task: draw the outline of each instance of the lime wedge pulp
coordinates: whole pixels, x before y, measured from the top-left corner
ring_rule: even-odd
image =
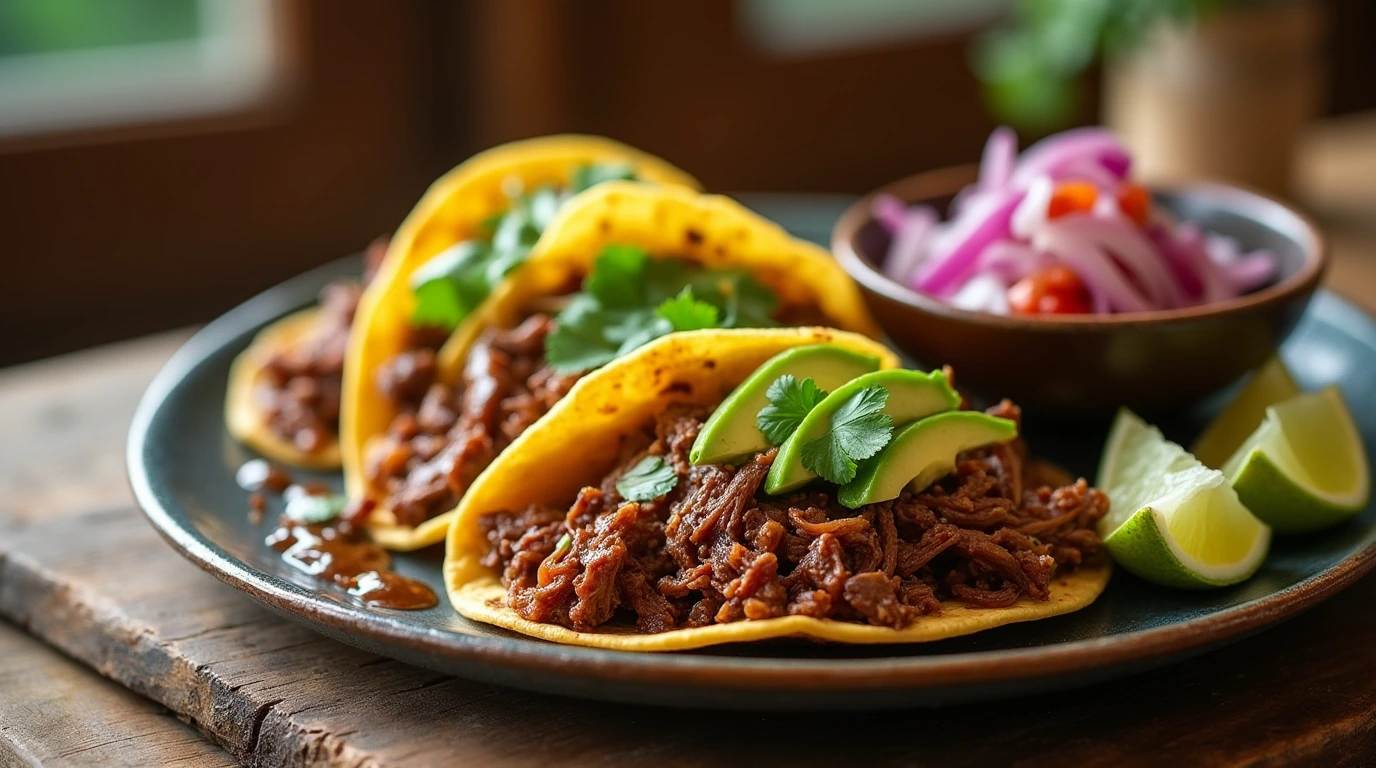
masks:
[[[1191,447],[1191,453],[1208,467],[1220,468],[1262,422],[1267,408],[1300,394],[1300,389],[1278,355],[1274,355],[1256,370],[1243,388],[1195,441]]]
[[[1340,522],[1366,508],[1371,496],[1370,470],[1362,439],[1339,389],[1331,386],[1319,392],[1297,396],[1268,408],[1263,422],[1222,467],[1242,501],[1262,520],[1282,534],[1314,531]]]
[[[1259,568],[1269,548],[1270,529],[1245,508],[1221,471],[1209,469],[1177,444],[1167,441],[1157,429],[1125,409],[1119,412],[1103,452],[1097,486],[1110,496],[1111,511],[1099,524],[1100,533],[1113,559],[1141,578],[1163,585],[1184,588],[1200,588],[1230,585],[1247,579]]]

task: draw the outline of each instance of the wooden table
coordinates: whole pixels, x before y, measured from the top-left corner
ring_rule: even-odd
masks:
[[[187,334],[176,332],[0,372],[0,765],[224,765],[229,764],[430,765],[709,765],[727,760],[808,765],[1180,765],[1370,764],[1376,758],[1376,576],[1279,628],[1175,667],[1097,687],[1025,700],[944,710],[832,716],[661,711],[538,696],[451,678],[350,649],[278,618],[184,561],[162,542],[134,508],[124,479],[123,442],[134,404],[153,373]],[[1375,210],[1376,143],[1376,116],[1327,126],[1306,164],[1306,191],[1321,207],[1337,253],[1329,285],[1376,312],[1376,230],[1362,212]]]

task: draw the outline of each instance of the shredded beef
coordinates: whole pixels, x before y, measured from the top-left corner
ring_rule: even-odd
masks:
[[[963,454],[954,472],[924,491],[850,511],[819,490],[772,498],[759,491],[777,452],[773,449],[736,468],[723,465],[692,466],[687,455],[707,414],[700,409],[673,408],[660,415],[652,436],[645,435],[598,487],[585,487],[570,510],[535,508],[487,515],[483,522],[489,545],[483,564],[502,572],[510,606],[524,618],[590,631],[624,613],[645,633],[794,614],[901,628],[920,616],[940,613],[943,599],[986,608],[1006,607],[1023,598],[1046,600],[1053,576],[1102,558],[1095,522],[1108,512],[1108,498],[1081,479],[1056,488],[1032,483],[1047,470],[1027,461],[1021,441]],[[627,502],[616,493],[615,480],[647,454],[662,455],[680,479],[669,495],[646,503]],[[1006,401],[989,412],[1017,420],[1018,409]]]
[[[549,316],[537,313],[515,328],[488,332],[469,351],[459,383],[440,382],[435,350],[423,346],[398,355],[379,369],[376,386],[399,411],[385,435],[369,446],[365,472],[380,500],[380,505],[391,510],[398,523],[412,527],[452,508],[477,475],[510,443],[568,392],[578,376],[557,374],[543,362],[544,339],[553,326]]]
[[[291,346],[277,351],[265,365],[266,385],[257,391],[269,430],[307,454],[319,450],[337,439],[343,364],[350,328],[362,287],[351,280],[327,284],[320,296],[320,320],[310,335]]]
[[[382,238],[373,242],[366,251],[364,281],[342,280],[328,284],[319,295],[319,322],[308,335],[290,347],[277,351],[265,365],[266,383],[256,394],[262,407],[268,429],[303,452],[310,453],[320,450],[337,439],[342,382],[343,362],[351,326],[364,285],[371,281],[385,256],[387,239]]]

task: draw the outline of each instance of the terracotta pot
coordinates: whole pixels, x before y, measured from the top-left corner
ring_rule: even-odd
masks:
[[[1146,44],[1128,58],[1107,63],[1105,74],[1104,115],[1106,124],[1118,131],[1135,155],[1137,176],[1151,182],[1211,179],[1238,182],[1274,195],[1287,196],[1291,190],[1292,168],[1298,136],[1315,116],[1321,100],[1322,82],[1321,47],[1323,11],[1315,2],[1294,1],[1231,8],[1187,29],[1167,24],[1153,31]]]

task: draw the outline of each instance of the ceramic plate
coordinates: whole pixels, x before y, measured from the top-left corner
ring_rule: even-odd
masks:
[[[156,528],[182,555],[275,611],[342,641],[375,653],[458,675],[534,690],[582,697],[660,704],[742,708],[830,709],[930,705],[1022,695],[1086,684],[1157,666],[1230,642],[1300,612],[1351,583],[1376,564],[1376,508],[1323,534],[1278,539],[1257,576],[1233,588],[1204,592],[1173,591],[1146,584],[1119,569],[1097,603],[1077,613],[926,645],[849,647],[786,641],[668,654],[638,654],[554,645],[462,619],[443,601],[440,550],[397,556],[397,570],[427,582],[442,596],[441,605],[427,611],[394,611],[367,607],[336,591],[325,591],[283,563],[263,541],[273,527],[274,507],[259,525],[249,522],[247,494],[234,483],[235,470],[254,455],[231,440],[222,425],[227,367],[261,326],[312,301],[320,287],[333,278],[359,272],[359,259],[348,259],[295,278],[253,299],[207,326],[181,349],[152,383],[136,415],[129,440],[128,467],[138,501]],[[1352,404],[1376,403],[1376,321],[1333,294],[1320,293],[1281,354],[1306,390],[1336,382]],[[1107,425],[1065,427],[1032,423],[1025,430],[1032,450],[1090,478]],[[847,199],[771,197],[750,200],[757,208],[801,235],[822,242]],[[1217,406],[1217,401],[1162,427],[1174,439],[1187,442]],[[1356,408],[1367,446],[1376,446],[1376,409]],[[339,488],[339,475],[293,472],[298,479],[320,479]]]

